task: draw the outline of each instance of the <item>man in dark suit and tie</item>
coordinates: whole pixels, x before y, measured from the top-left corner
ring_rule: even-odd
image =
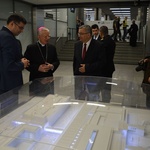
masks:
[[[84,25],[79,28],[79,30],[78,35],[80,39],[81,40],[76,43],[75,42],[74,50],[73,67],[73,72],[74,76],[101,76],[103,72],[102,71],[104,68],[106,62],[106,58],[105,51],[102,44],[100,44],[100,42],[96,40],[92,39],[92,28],[88,25]],[[77,83],[82,83],[82,81],[78,80],[75,81],[75,87]],[[85,43],[86,45],[86,52],[84,57]]]
[[[104,48],[102,46],[99,41],[92,39],[92,30],[90,26],[88,25],[84,25],[79,28],[79,30],[78,35],[80,39],[81,40],[76,43],[75,42],[74,50],[73,67],[73,73],[76,77],[76,75],[97,76],[101,76],[102,74],[103,67],[105,66],[106,61],[106,57]],[[86,44],[86,53],[84,59],[82,57],[83,52],[84,44]]]
[[[96,40],[99,40],[100,42],[101,39],[99,31],[99,28],[97,24],[94,24],[91,26],[92,30],[92,34],[93,34],[92,38]]]

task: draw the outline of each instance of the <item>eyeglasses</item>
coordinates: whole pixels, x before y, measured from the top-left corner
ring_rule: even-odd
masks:
[[[90,33],[88,32],[84,33],[78,33],[78,35],[82,35]]]
[[[17,25],[20,30],[24,30],[24,27],[19,26],[16,22],[14,22],[16,26]]]
[[[52,37],[50,36],[41,36],[45,39],[48,39]]]

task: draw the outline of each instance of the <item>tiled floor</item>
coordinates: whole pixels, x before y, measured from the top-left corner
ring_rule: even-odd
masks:
[[[136,82],[141,83],[143,77],[143,73],[142,71],[138,72],[135,71],[135,69],[136,65],[129,65],[119,64],[115,64],[116,70],[113,75],[113,78],[122,80],[126,80]],[[60,64],[59,68],[55,71],[54,76],[71,76],[73,75],[72,62],[70,61],[61,61]],[[27,83],[29,80],[29,72],[25,70],[23,72],[24,83]]]

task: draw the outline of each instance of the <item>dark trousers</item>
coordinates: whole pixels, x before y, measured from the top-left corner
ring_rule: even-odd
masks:
[[[141,85],[143,91],[146,95],[146,107],[149,108],[150,108],[150,84],[146,84],[142,83],[142,87]]]
[[[100,89],[98,88],[100,88],[99,83],[99,78],[83,77],[75,77],[75,89],[74,91],[75,99],[81,100],[92,101],[97,101],[101,100],[99,98],[99,93]]]
[[[124,42],[127,34],[127,28],[125,27],[123,27],[123,37],[122,38]]]
[[[135,47],[137,43],[137,36],[131,36],[130,39],[130,46]]]

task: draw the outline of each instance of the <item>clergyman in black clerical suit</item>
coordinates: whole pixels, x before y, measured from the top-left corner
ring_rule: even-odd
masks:
[[[27,69],[30,73],[30,77],[29,79],[30,81],[35,79],[37,78],[48,77],[53,76],[54,71],[57,69],[60,63],[60,62],[57,56],[56,48],[52,45],[48,43],[48,42],[50,38],[50,33],[48,29],[44,27],[40,27],[38,30],[38,41],[35,43],[27,46],[27,48],[24,55],[30,61],[30,65]]]

